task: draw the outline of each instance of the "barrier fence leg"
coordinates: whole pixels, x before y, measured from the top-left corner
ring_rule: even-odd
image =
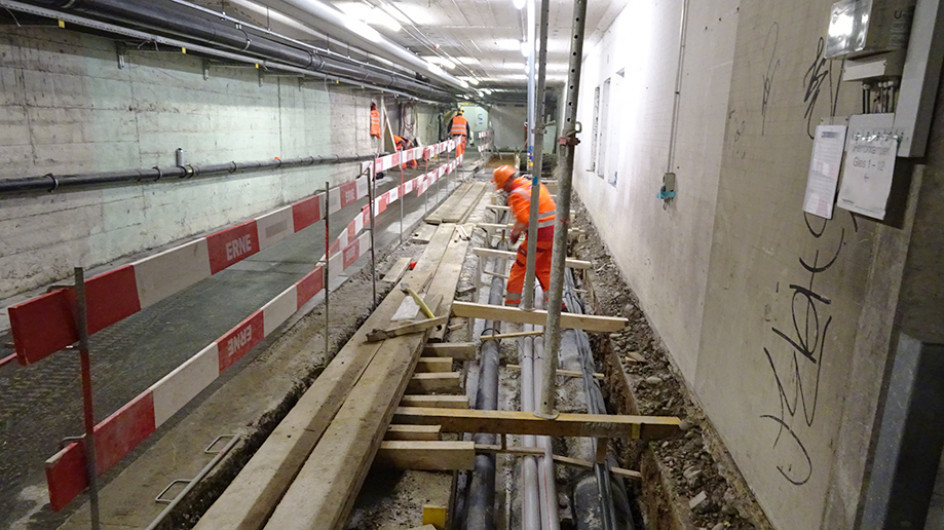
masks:
[[[325,360],[328,361],[329,353],[329,307],[330,285],[329,266],[330,258],[329,254],[330,246],[330,227],[329,222],[330,208],[329,203],[330,182],[326,180],[325,185],[325,252],[324,277],[325,307],[324,311],[325,319],[324,324]]]
[[[400,220],[399,241],[401,245],[403,242],[404,220],[404,201],[403,199],[404,181],[403,165],[401,162],[400,167],[400,182],[398,190],[398,196],[400,204]]]
[[[376,279],[377,281],[375,254],[375,227],[374,210],[375,182],[374,176],[375,168],[372,163],[368,173],[368,187],[369,199],[370,221],[370,242],[371,264],[372,294],[372,309],[376,309],[377,305],[377,298]]]
[[[95,423],[94,419],[88,331],[87,324],[87,307],[84,274],[84,269],[80,267],[74,267],[76,303],[76,325],[79,337],[79,346],[83,399],[85,434],[84,446],[86,459],[86,470],[89,487],[89,492],[91,519],[91,529],[96,530],[100,529],[100,517],[97,482],[94,429]]]
[[[429,212],[428,205],[428,197],[427,190],[424,189],[424,210],[427,217]],[[428,159],[424,158],[424,162],[423,183],[425,187],[426,176],[428,173]]]

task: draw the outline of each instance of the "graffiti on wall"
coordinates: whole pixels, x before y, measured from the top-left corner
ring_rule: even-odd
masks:
[[[779,39],[779,24],[774,22],[769,29],[764,43],[763,52],[766,59],[767,57],[767,68],[763,77],[763,89],[761,109],[762,122],[761,133],[763,136],[766,131],[767,111],[776,72],[780,65],[780,60],[776,58],[777,54],[777,47]]]
[[[838,102],[839,90],[839,77],[837,72],[836,83],[833,82],[833,70],[835,61],[825,57],[825,38],[819,37],[814,58],[805,72],[803,80],[804,84],[804,91],[803,101],[806,106],[804,117],[806,121],[806,132],[810,139],[814,138],[812,122],[819,99],[823,86],[827,82],[829,110],[830,116],[834,116]],[[837,71],[841,73],[841,61]]]
[[[784,295],[790,298],[792,326],[770,328],[776,347],[763,349],[778,391],[779,407],[776,412],[762,415],[762,419],[773,422],[778,426],[772,447],[778,454],[777,471],[790,483],[799,486],[808,483],[815,469],[803,435],[804,427],[811,428],[816,418],[822,366],[829,353],[826,346],[826,339],[834,318],[830,315],[831,297],[816,281],[836,265],[846,241],[846,227],[839,226],[838,243],[830,243],[826,232],[839,223],[804,213],[806,234],[811,237],[814,248],[811,255],[797,257],[803,275],[801,281],[789,285]],[[853,232],[857,231],[854,217],[850,214]]]

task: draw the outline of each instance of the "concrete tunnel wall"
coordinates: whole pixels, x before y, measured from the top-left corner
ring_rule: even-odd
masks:
[[[812,0],[774,4],[757,0],[691,2],[684,57],[675,162],[670,169],[677,174],[678,197],[667,204],[656,198],[667,168],[682,0],[660,0],[628,6],[600,39],[585,46],[578,119],[585,126],[575,161],[575,187],[612,254],[699,403],[706,411],[773,524],[778,528],[854,528],[887,363],[897,331],[896,311],[906,331],[940,342],[942,331],[941,226],[940,127],[933,127],[920,201],[910,201],[914,230],[888,227],[837,208],[832,221],[802,214],[802,205],[812,145],[810,133],[823,118],[861,112],[859,85],[839,83],[840,63],[824,59],[821,46],[831,4]],[[593,138],[595,90],[610,82],[607,133],[598,140],[604,163],[595,168]],[[811,287],[824,301],[807,296],[796,286]],[[811,275],[800,261],[825,268]]]
[[[176,148],[183,148],[186,162],[196,164],[340,154],[367,154],[377,150],[377,142],[369,137],[369,105],[379,94],[323,81],[298,82],[294,77],[264,77],[260,87],[257,69],[213,66],[204,80],[202,59],[178,53],[128,50],[128,65],[119,70],[114,41],[59,29],[19,29],[7,26],[0,33],[0,179],[174,165]],[[95,266],[241,221],[315,193],[329,180],[333,185],[357,177],[359,163],[177,181],[0,199],[0,300],[70,276],[75,265]],[[422,103],[418,111],[425,125],[434,109]],[[398,114],[397,101],[390,99],[387,110]]]

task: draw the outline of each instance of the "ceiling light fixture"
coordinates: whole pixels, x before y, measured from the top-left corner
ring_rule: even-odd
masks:
[[[519,10],[525,7],[526,3],[526,0],[513,0],[513,5],[515,8]]]
[[[522,41],[521,44],[521,52],[523,57],[528,58],[530,55],[533,48],[529,43],[528,41]]]

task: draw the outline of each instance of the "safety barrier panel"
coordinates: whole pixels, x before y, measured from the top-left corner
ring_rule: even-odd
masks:
[[[322,193],[219,232],[92,278],[86,282],[90,333],[100,330],[235,263],[320,220],[326,206]],[[180,409],[324,288],[324,268],[320,266],[274,298],[239,324],[95,426],[96,473],[100,475],[112,467]],[[73,315],[75,300],[72,289],[62,289],[9,308],[21,365],[34,362],[77,341]],[[52,509],[58,511],[88,487],[85,451],[81,441],[69,444],[46,462],[45,469]],[[369,221],[370,204],[364,206],[329,248],[329,269],[332,277],[349,267],[370,250],[370,233],[357,235]],[[454,171],[460,161],[460,157],[388,191],[374,200],[375,215],[382,213],[389,205],[415,189],[419,196],[440,177]],[[328,211],[333,213],[368,195],[367,179],[357,179],[337,187],[337,192],[329,194]],[[451,141],[409,151],[427,158],[455,148],[455,143]],[[400,163],[400,157],[389,155],[375,160],[375,165],[387,169]],[[55,337],[48,339],[50,329],[55,329]],[[131,304],[121,296],[135,298]],[[20,345],[29,347],[22,354]]]

